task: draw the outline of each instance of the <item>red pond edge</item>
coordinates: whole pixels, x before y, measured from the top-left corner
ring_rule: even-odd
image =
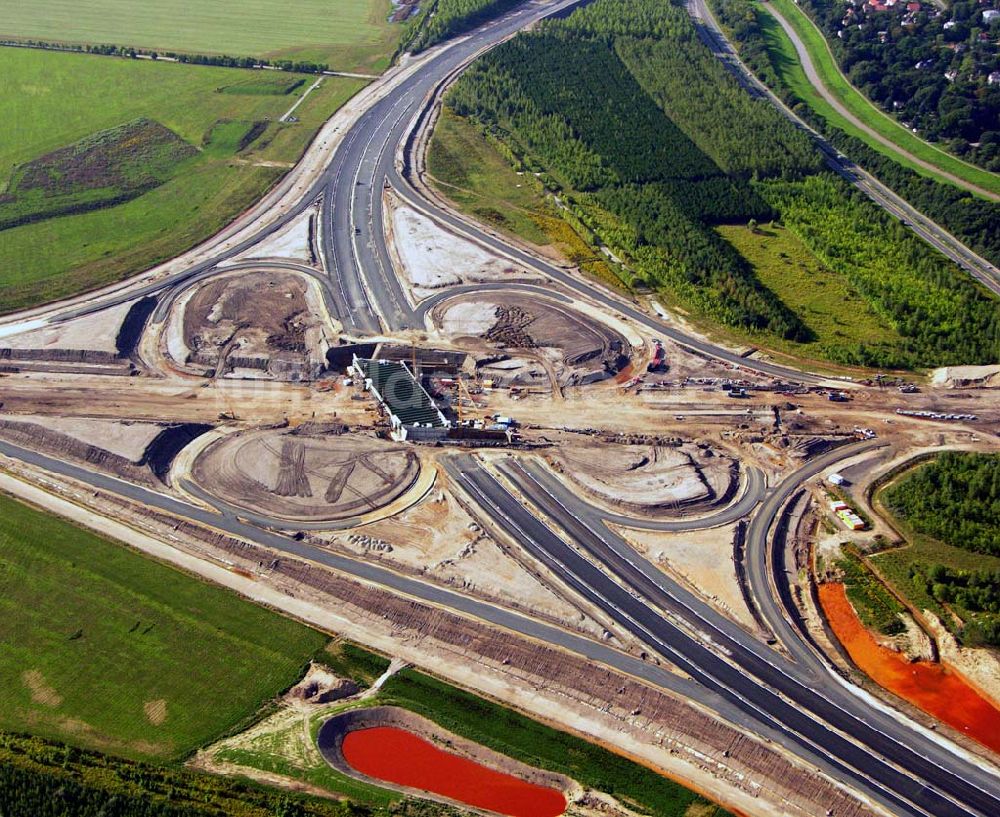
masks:
[[[825,583],[818,587],[821,606],[833,632],[855,664],[876,683],[992,750],[1000,754],[1000,710],[947,665],[921,661],[911,662],[901,654],[879,644],[859,619],[847,597],[844,585],[840,583]]]
[[[344,736],[341,749],[344,758],[355,771],[375,779],[429,792],[479,808],[514,817],[556,817],[564,812],[567,804],[564,794],[556,789],[531,783],[509,774],[493,770],[476,762],[442,750],[427,740],[401,728],[390,726],[377,726],[351,731]]]

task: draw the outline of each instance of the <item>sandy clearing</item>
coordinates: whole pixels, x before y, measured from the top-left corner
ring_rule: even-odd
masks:
[[[386,218],[389,222],[393,245],[403,273],[417,299],[426,298],[441,288],[467,283],[504,281],[511,282],[542,282],[543,277],[489,251],[475,243],[445,230],[434,221],[416,210],[402,204],[393,196],[387,197]]]
[[[309,243],[309,221],[316,216],[316,208],[309,208],[280,231],[258,243],[248,250],[220,266],[246,259],[277,258],[287,258],[310,263],[312,259]]]
[[[117,349],[116,341],[118,332],[124,319],[135,301],[130,301],[125,303],[102,310],[96,313],[61,323],[48,325],[18,334],[12,334],[4,338],[3,345],[15,349],[78,349],[116,353]],[[0,338],[5,336],[0,328]]]
[[[36,670],[30,670],[22,673],[22,682],[29,691],[33,702],[37,704],[52,708],[60,706],[63,699],[54,688],[49,685],[40,671]]]
[[[755,628],[755,622],[745,603],[737,580],[733,555],[733,540],[735,525],[679,533],[635,530],[612,525],[614,530],[665,572],[683,580],[691,589],[711,602],[724,613],[751,629]]]

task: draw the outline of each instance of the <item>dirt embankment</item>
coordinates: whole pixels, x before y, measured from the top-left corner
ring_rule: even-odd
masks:
[[[388,726],[400,728],[427,740],[445,751],[471,760],[485,767],[515,776],[530,783],[559,790],[569,797],[581,790],[578,784],[562,775],[532,767],[447,731],[432,721],[405,709],[392,706],[378,706],[369,708],[351,710],[334,716],[323,723],[317,735],[318,748],[327,762],[339,771],[353,777],[363,777],[348,764],[341,751],[344,738],[352,731],[363,729]]]
[[[91,465],[105,472],[149,486],[161,485],[166,479],[172,460],[181,449],[194,439],[212,428],[208,425],[195,423],[166,425],[146,447],[137,460],[33,422],[22,422],[0,417],[0,435],[11,442],[29,449]]]
[[[157,305],[157,297],[147,296],[133,303],[126,315],[116,336],[115,343],[117,351],[119,357],[135,360],[136,351],[147,321]]]

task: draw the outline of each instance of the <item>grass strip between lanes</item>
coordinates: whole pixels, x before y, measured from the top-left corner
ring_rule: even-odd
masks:
[[[872,147],[915,171],[950,184],[955,183],[944,176],[935,174],[899,153],[892,152],[882,143],[849,121],[831,106],[810,83],[799,62],[795,47],[770,10],[770,5],[793,27],[803,43],[826,89],[851,113],[867,126],[905,151],[926,162],[971,184],[1000,195],[1000,179],[994,174],[970,164],[921,139],[878,108],[853,86],[840,70],[823,34],[803,10],[790,0],[770,0],[761,6],[769,13],[761,16],[760,21],[775,66],[788,86],[818,113],[838,127],[863,140]],[[794,63],[799,70],[789,70],[789,63]]]

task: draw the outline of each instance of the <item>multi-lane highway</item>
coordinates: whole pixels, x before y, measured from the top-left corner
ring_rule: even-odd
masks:
[[[502,484],[469,457],[455,457],[448,468],[453,478],[503,530],[626,629],[655,649],[733,707],[783,735],[783,742],[890,806],[897,813],[930,815],[1000,814],[1000,783],[994,775],[950,752],[931,737],[870,706],[833,678],[791,661],[771,651],[666,576],[604,526],[597,527],[587,518],[597,513],[569,491],[552,491],[552,482],[539,478],[537,468],[509,461],[500,469],[529,501],[568,534],[575,547],[556,534]],[[817,471],[810,466],[792,480],[799,483]],[[775,495],[779,504],[788,489],[782,486]]]
[[[986,765],[976,764],[856,694],[833,676],[786,623],[768,585],[767,538],[778,509],[803,481],[848,452],[817,460],[768,494],[762,474],[750,468],[742,497],[717,515],[690,523],[646,522],[641,526],[669,530],[733,522],[758,508],[748,535],[748,575],[764,616],[789,651],[791,660],[772,650],[644,560],[605,524],[641,524],[624,517],[611,515],[583,503],[536,463],[501,465],[504,478],[534,502],[530,509],[511,489],[469,456],[447,459],[448,474],[489,520],[628,632],[689,674],[685,679],[590,639],[366,562],[343,557],[250,524],[231,507],[217,513],[2,442],[0,452],[30,464],[391,589],[566,648],[705,703],[727,719],[769,737],[901,814],[918,816],[1000,815],[1000,781]],[[428,304],[411,304],[394,271],[386,247],[382,210],[385,185],[445,228],[543,273],[573,295],[602,305],[625,319],[702,354],[786,380],[817,380],[812,376],[763,361],[748,360],[649,315],[628,300],[532,254],[422,196],[396,166],[397,151],[445,82],[478,54],[540,18],[583,1],[563,0],[548,4],[530,3],[443,48],[374,101],[344,134],[333,159],[298,202],[277,219],[229,249],[157,283],[114,294],[62,314],[71,317],[146,294],[165,295],[164,303],[195,279],[238,267],[217,267],[269,237],[321,201],[318,235],[324,271],[308,270],[324,284],[328,306],[351,336],[359,338],[423,328]],[[973,265],[981,261],[917,213],[904,210],[915,229],[947,255]],[[873,197],[889,210],[902,205],[868,176],[845,167],[833,153],[840,171],[874,191]]]

